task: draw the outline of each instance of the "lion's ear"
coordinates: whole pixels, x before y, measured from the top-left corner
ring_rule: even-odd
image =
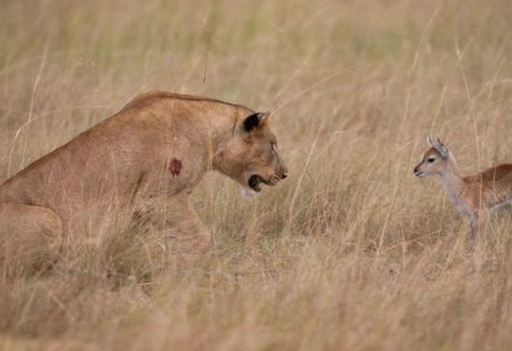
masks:
[[[269,116],[271,114],[268,112],[257,112],[246,117],[243,123],[244,129],[246,132],[250,132],[257,128],[261,126]]]

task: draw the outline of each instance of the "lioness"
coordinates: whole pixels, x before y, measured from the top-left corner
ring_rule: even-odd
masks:
[[[109,230],[114,226],[118,229],[149,223],[169,237],[181,242],[196,250],[203,250],[210,242],[210,234],[202,225],[190,203],[190,194],[207,171],[216,170],[240,183],[245,188],[258,193],[262,184],[273,185],[287,177],[287,170],[278,154],[276,138],[268,126],[268,113],[255,112],[243,106],[206,98],[156,91],[137,96],[118,112],[27,167],[0,186],[0,255],[27,255],[35,249],[42,249],[72,235]]]

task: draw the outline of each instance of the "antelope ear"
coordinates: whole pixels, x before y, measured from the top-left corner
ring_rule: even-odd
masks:
[[[258,112],[252,114],[245,118],[244,122],[243,123],[244,129],[246,132],[250,132],[259,127],[266,121],[270,114],[270,112]]]
[[[444,158],[448,158],[449,156],[449,151],[447,147],[443,144],[439,138],[434,139],[429,136],[428,135],[427,140],[428,145],[435,149]]]
[[[440,153],[444,158],[448,158],[449,156],[449,151],[447,147],[443,144],[439,138],[436,139],[438,146],[438,150]]]

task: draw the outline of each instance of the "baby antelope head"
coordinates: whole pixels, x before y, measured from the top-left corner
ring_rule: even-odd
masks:
[[[449,151],[445,145],[438,138],[434,139],[427,137],[427,142],[430,147],[425,153],[420,163],[414,168],[413,172],[415,176],[420,177],[428,176],[433,175],[439,175],[443,174],[446,170],[449,164],[450,155]]]

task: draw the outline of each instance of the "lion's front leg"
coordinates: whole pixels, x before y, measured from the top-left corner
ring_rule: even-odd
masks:
[[[184,263],[190,263],[195,261],[210,250],[212,243],[211,234],[202,222],[191,204],[189,196],[181,196],[177,198],[169,199],[164,206],[162,233],[165,237],[172,257],[177,259],[179,264]]]

